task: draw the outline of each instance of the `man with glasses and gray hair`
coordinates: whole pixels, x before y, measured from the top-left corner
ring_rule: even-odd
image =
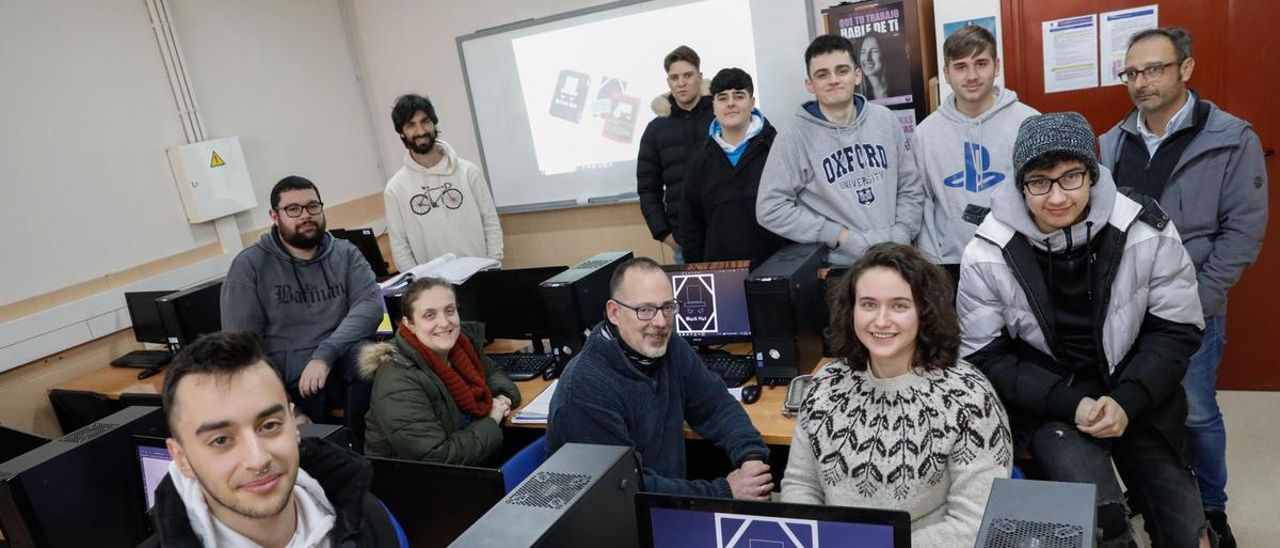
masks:
[[[1049,480],[1094,484],[1097,488],[1097,520],[1104,546],[1131,546],[1134,541],[1125,500],[1113,470],[1120,471],[1156,547],[1207,546],[1206,523],[1191,463],[1186,427],[1186,397],[1180,383],[1200,339],[1204,319],[1196,293],[1196,272],[1174,225],[1153,199],[1118,192],[1108,170],[1097,163],[1092,129],[1082,115],[1070,112],[1030,116],[1021,125],[1013,147],[1014,185],[1000,185],[992,195],[991,210],[962,254],[957,305],[962,331],[961,355],[986,375],[1007,407],[1016,451],[1028,448]]]
[[[655,261],[641,256],[618,266],[611,279],[605,319],[592,330],[581,352],[568,365],[553,396],[548,419],[547,446],[549,455],[567,442],[629,446],[635,449],[641,466],[643,491],[768,501],[774,486],[767,462],[769,449],[739,403],[729,394],[723,381],[705,367],[686,341],[672,335],[678,306],[669,277]],[[712,480],[686,480],[685,422],[700,435],[725,451],[736,468],[725,477]]]
[[[1267,176],[1261,144],[1250,124],[1224,111],[1186,87],[1195,66],[1190,35],[1183,29],[1173,27],[1145,30],[1130,37],[1123,71],[1119,73],[1136,107],[1124,119],[1100,138],[1101,163],[1112,169],[1118,185],[1131,188],[1160,202],[1176,226],[1196,268],[1205,325],[1203,342],[1191,360],[1184,382],[1189,408],[1187,423],[1197,462],[1195,469],[1206,514],[1220,536],[1222,548],[1236,547],[1225,513],[1227,476],[1225,427],[1216,399],[1216,379],[1225,344],[1225,317],[1228,291],[1259,255],[1267,219]]]
[[[355,245],[327,234],[323,204],[314,183],[302,177],[289,175],[271,189],[269,214],[274,226],[235,258],[223,284],[221,296],[221,329],[251,331],[263,338],[270,362],[280,369],[292,402],[314,422],[326,422],[326,400],[341,398],[346,425],[353,430],[353,439],[363,441],[363,416],[368,407],[369,383],[360,380],[356,368],[360,343],[373,335],[384,314],[380,291],[371,268]]]

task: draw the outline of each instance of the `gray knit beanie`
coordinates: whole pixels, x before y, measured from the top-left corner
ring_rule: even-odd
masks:
[[[1037,115],[1026,118],[1021,124],[1013,149],[1013,167],[1016,174],[1015,183],[1020,190],[1023,186],[1023,178],[1025,167],[1029,162],[1044,154],[1054,152],[1065,153],[1082,161],[1086,166],[1093,181],[1098,180],[1098,162],[1095,150],[1095,136],[1089,123],[1081,114],[1074,112],[1062,112]]]

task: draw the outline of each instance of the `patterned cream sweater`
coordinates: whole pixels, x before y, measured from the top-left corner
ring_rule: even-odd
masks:
[[[973,546],[994,477],[1009,477],[1012,460],[1012,441],[1005,410],[985,376],[962,360],[952,368],[935,371],[916,371],[883,380],[866,371],[856,372],[838,361],[820,371],[802,403],[782,484],[782,501],[907,510],[912,518],[912,546],[919,547]]]

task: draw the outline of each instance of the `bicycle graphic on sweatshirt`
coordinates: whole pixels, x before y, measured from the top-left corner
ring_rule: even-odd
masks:
[[[445,183],[441,186],[437,187],[425,188],[423,193],[417,194],[411,197],[410,202],[411,210],[418,215],[426,215],[433,209],[443,205],[449,209],[457,209],[462,205],[464,197],[461,191],[452,187],[451,183]],[[433,191],[440,191],[433,199],[432,197]]]

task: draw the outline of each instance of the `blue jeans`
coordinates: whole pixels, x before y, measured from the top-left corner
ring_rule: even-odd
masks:
[[[1128,511],[1115,471],[1119,472],[1144,518],[1144,525],[1155,546],[1162,548],[1196,547],[1206,524],[1195,479],[1190,469],[1180,464],[1178,456],[1157,431],[1145,423],[1130,422],[1123,437],[1116,439],[1097,439],[1080,432],[1074,425],[1050,421],[1041,425],[1032,436],[1030,448],[1037,463],[1050,480],[1094,484],[1097,489],[1097,522],[1106,546],[1126,544],[1132,537],[1127,517]]]
[[[344,412],[343,424],[350,430],[353,447],[357,452],[363,452],[365,424],[365,416],[371,404],[371,381],[365,380],[359,375],[358,362],[360,351],[369,341],[359,341],[341,356],[337,364],[331,365],[324,389],[317,393],[305,398],[301,397],[295,380],[287,390],[291,400],[297,408],[315,423],[330,423],[328,409],[335,404],[342,405]]]
[[[1225,510],[1227,498],[1225,491],[1228,475],[1226,463],[1226,438],[1224,421],[1216,399],[1216,388],[1217,374],[1225,345],[1225,316],[1206,316],[1204,333],[1201,346],[1191,358],[1183,383],[1188,405],[1187,427],[1189,432],[1189,440],[1196,453],[1197,460],[1195,471],[1198,479],[1203,506],[1207,510]]]

